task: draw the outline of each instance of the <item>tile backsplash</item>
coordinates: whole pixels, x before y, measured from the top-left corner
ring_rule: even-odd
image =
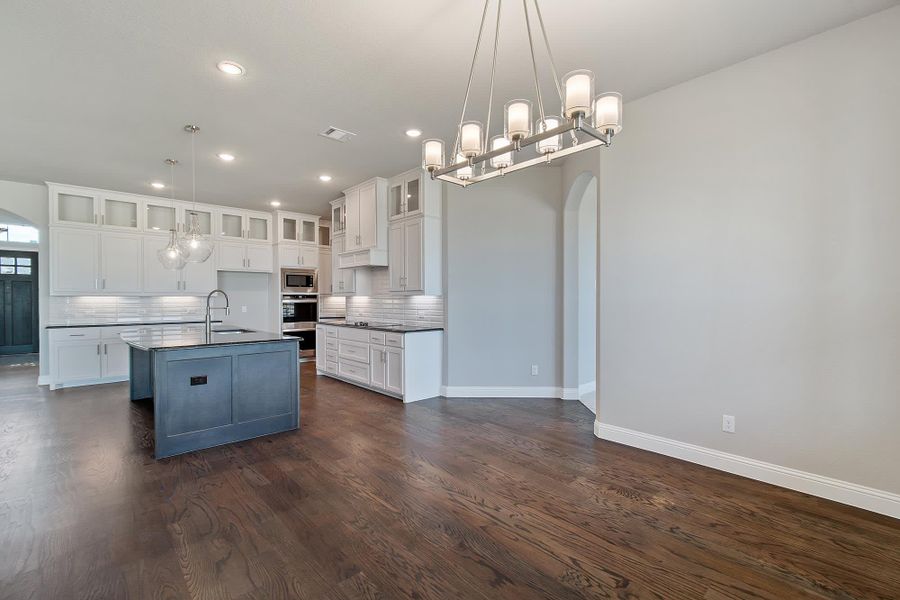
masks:
[[[362,320],[395,323],[414,326],[418,325],[440,327],[444,327],[444,299],[439,296],[400,296],[389,292],[388,270],[384,268],[373,268],[373,290],[371,296],[346,297],[346,319],[351,320]]]
[[[79,296],[67,297],[51,296],[49,299],[48,324],[87,324],[101,322],[171,321],[200,320],[205,319],[205,298],[180,296],[142,297],[116,296]]]

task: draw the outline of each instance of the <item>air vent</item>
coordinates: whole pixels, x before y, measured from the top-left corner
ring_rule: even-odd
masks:
[[[326,129],[318,135],[340,142],[346,142],[356,135],[355,133],[344,130],[331,126]]]

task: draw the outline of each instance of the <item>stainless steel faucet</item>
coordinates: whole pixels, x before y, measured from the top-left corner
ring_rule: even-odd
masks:
[[[211,336],[211,310],[224,310],[226,315],[230,314],[229,301],[227,294],[222,289],[215,289],[208,294],[206,304],[206,311],[205,328],[207,337]],[[210,306],[211,299],[215,294],[220,294],[225,298],[226,304],[224,307],[214,307]]]

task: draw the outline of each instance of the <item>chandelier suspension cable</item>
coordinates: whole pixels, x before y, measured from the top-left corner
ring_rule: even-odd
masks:
[[[527,3],[527,0],[523,0],[523,9],[525,13],[526,27],[533,68],[534,80],[536,94],[540,117],[542,124],[545,120],[545,114],[539,82],[535,55],[529,15]]]
[[[454,157],[459,151],[459,147],[462,124],[465,118],[465,114],[472,84],[476,63],[480,48],[489,2],[491,0],[485,0],[476,46],[472,61],[459,123],[457,130],[456,141],[454,145]]]
[[[489,142],[492,107],[494,91],[495,72],[498,53],[498,47],[500,27],[502,0],[498,0],[495,34],[491,73],[490,84],[490,89],[486,125],[483,136],[484,141],[482,147],[489,150]],[[483,174],[487,167],[487,163],[482,163],[481,170]]]
[[[540,9],[538,0],[534,0],[535,9],[549,59],[549,61],[556,89],[560,100],[561,112],[564,104],[563,92],[561,85],[561,80],[558,73],[553,55]]]
[[[192,161],[191,159],[192,173],[192,209],[196,210],[196,175],[195,142],[195,135],[196,131],[192,129],[190,133],[191,133],[191,153]]]

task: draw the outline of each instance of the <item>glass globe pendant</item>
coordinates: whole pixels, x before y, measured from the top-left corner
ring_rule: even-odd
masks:
[[[192,263],[201,263],[206,261],[211,255],[213,251],[213,245],[207,236],[203,235],[200,229],[199,220],[196,213],[190,212],[190,225],[188,230],[184,235],[179,242],[179,247],[187,262]]]
[[[180,270],[184,268],[186,264],[186,260],[176,238],[176,232],[174,229],[170,231],[170,240],[167,246],[157,251],[157,255],[158,259],[164,268],[170,270]]]

